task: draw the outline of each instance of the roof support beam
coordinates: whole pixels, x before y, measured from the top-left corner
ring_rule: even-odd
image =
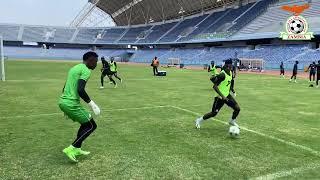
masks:
[[[132,2],[126,5],[110,15],[114,18],[120,15],[130,9],[134,6],[138,4],[144,0],[133,0]]]

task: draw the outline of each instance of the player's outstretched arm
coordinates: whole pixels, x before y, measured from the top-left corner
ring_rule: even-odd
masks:
[[[85,90],[86,82],[85,80],[81,79],[79,80],[78,81],[78,93],[81,98],[87,103],[88,103],[91,108],[92,108],[93,112],[97,115],[99,115],[101,111],[100,110],[100,109],[90,98]]]

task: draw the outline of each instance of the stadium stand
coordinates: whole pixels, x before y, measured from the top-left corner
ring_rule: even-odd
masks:
[[[266,11],[269,5],[274,3],[277,1],[275,0],[271,0],[267,1],[259,1],[254,4],[250,9],[237,18],[232,23],[232,27],[231,27],[226,31],[232,32],[236,32],[243,28],[244,27],[253,20],[261,14]]]
[[[163,56],[171,52],[171,50],[169,49],[147,49],[143,50],[140,50],[134,51],[134,55],[131,57],[130,61],[141,63],[151,63],[151,62],[154,57],[158,57],[161,61],[162,64],[163,62]]]
[[[100,35],[103,31],[103,29],[91,28],[80,28],[74,40],[73,41],[73,42],[78,43],[93,43],[97,37],[99,33]]]
[[[143,27],[138,27],[130,28],[125,34],[118,42],[121,43],[133,43],[131,42],[135,43],[138,39],[137,39],[140,34],[145,31],[149,30],[152,26],[141,26]]]
[[[25,26],[24,29],[23,36],[22,34],[22,39],[23,41],[36,42],[44,42],[45,40],[45,36],[46,32],[50,31],[49,28],[45,27],[37,26]]]
[[[320,60],[320,49],[307,49],[305,52],[295,57],[297,58],[294,58],[300,60],[300,62],[306,63],[317,62]]]
[[[71,39],[76,30],[75,28],[64,28],[58,27],[60,28],[55,28],[55,34],[54,32],[53,42],[61,43],[70,42]]]
[[[240,7],[236,9],[231,9],[227,10],[227,12],[217,21],[206,29],[203,33],[212,33],[224,31],[225,29],[229,29],[225,27],[229,27],[232,25],[232,21],[234,20],[242,14],[247,10],[254,4],[252,3],[245,5]]]
[[[18,35],[20,27],[21,26],[13,25],[5,25],[5,24],[0,26],[0,35],[2,35],[3,39],[6,40],[11,40],[13,41],[18,40]]]
[[[180,23],[180,24],[170,31],[171,32],[159,40],[159,42],[175,42],[184,31],[189,28],[192,28],[202,21],[202,20],[208,16],[207,14],[201,16],[188,19],[186,19]]]
[[[194,31],[187,36],[188,37],[181,37],[183,38],[179,39],[180,43],[182,41],[187,41],[193,39],[200,39],[196,37],[198,36],[197,35],[201,34],[204,30],[212,24],[213,24],[220,18],[218,17],[224,16],[222,15],[228,12],[226,11],[219,11],[217,12],[213,12],[213,13],[209,15],[209,17],[196,26]]]
[[[167,32],[177,24],[177,22],[169,22],[171,23],[166,23],[158,25],[153,26],[153,27],[150,34],[144,38],[139,40],[138,43],[152,43],[156,41],[160,38]]]
[[[319,61],[316,59],[320,59],[320,53],[319,49],[312,49],[306,44],[295,44],[290,45],[263,45],[257,46],[257,48],[253,50],[249,50],[246,46],[232,47],[223,47],[201,48],[190,48],[184,49],[178,48],[174,49],[157,49],[139,50],[135,52],[133,57],[129,60],[136,62],[140,62],[147,63],[151,61],[155,56],[159,57],[162,63],[166,64],[169,62],[169,58],[179,58],[183,64],[190,65],[198,65],[207,64],[213,60],[218,64],[222,64],[223,60],[230,58],[235,58],[236,54],[238,58],[258,59],[262,59],[266,61],[266,67],[270,69],[278,68],[281,61],[285,62],[287,64],[291,64],[287,67],[291,68],[290,66],[294,61],[298,60],[301,62],[300,67],[302,67],[312,61]]]
[[[39,59],[68,60],[79,60],[82,58],[81,55],[90,50],[86,48],[78,49],[80,48],[59,48],[45,49],[38,47],[30,47],[26,46],[20,47],[9,46],[5,46],[4,49],[6,57],[7,56],[11,58],[11,59],[20,58],[24,59],[25,58]],[[123,49],[100,49],[96,51],[102,56],[108,57],[115,56],[119,56],[127,52]]]
[[[127,29],[125,28],[110,28],[105,30],[103,36],[102,34],[102,38],[97,40],[96,43],[113,43],[117,40],[119,40],[123,34],[124,33],[125,33]]]

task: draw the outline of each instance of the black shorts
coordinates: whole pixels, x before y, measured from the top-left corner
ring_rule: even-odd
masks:
[[[282,74],[284,74],[285,73],[284,69],[281,69],[280,72]]]
[[[214,82],[214,80],[216,76],[217,75],[211,75],[210,80],[212,82]]]
[[[109,70],[103,70],[102,74],[103,76],[112,75],[112,72]]]
[[[297,71],[293,71],[293,76],[296,76],[297,75]]]
[[[226,102],[219,97],[215,97],[214,102],[212,108],[212,112],[218,113],[220,110],[224,105],[225,104],[233,109],[236,109],[234,108],[238,105],[236,101],[233,97],[234,96],[229,95],[227,96],[228,100],[227,102]]]
[[[310,71],[310,75],[314,75],[313,76],[317,73],[314,71]]]

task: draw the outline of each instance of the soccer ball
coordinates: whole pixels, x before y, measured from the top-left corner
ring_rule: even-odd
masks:
[[[302,21],[298,19],[293,20],[290,24],[289,23],[290,27],[291,32],[292,32],[296,34],[300,34],[302,31],[303,33],[304,27],[305,29],[304,25]]]
[[[231,126],[229,129],[229,133],[231,137],[238,137],[240,134],[240,129],[236,126]]]

